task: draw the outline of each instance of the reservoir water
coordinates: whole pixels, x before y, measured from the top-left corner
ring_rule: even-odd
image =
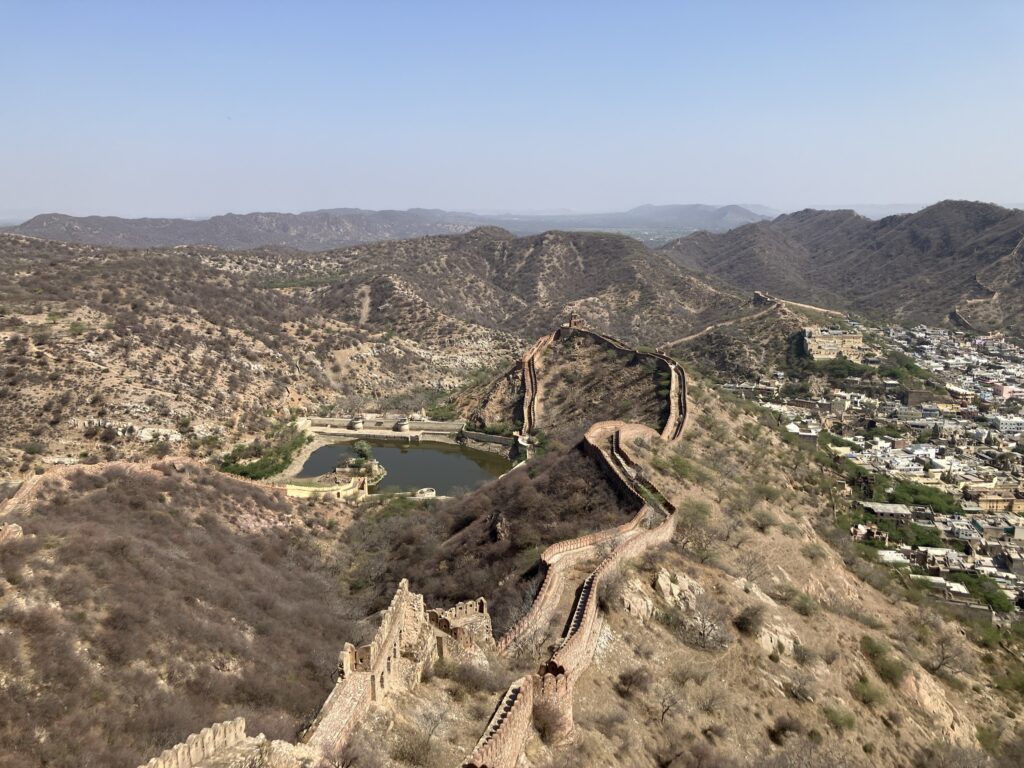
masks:
[[[417,490],[428,487],[435,488],[439,495],[453,495],[473,489],[511,469],[512,462],[496,454],[443,443],[431,443],[365,440],[372,446],[373,457],[387,469],[387,474],[374,491],[380,493]],[[328,473],[354,456],[353,442],[326,445],[313,451],[298,474],[298,478],[309,478]]]

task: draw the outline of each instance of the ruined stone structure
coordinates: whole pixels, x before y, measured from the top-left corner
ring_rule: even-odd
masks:
[[[370,644],[358,648],[347,642],[339,656],[339,680],[313,723],[302,736],[302,742],[322,753],[339,750],[371,702],[381,702],[393,691],[413,689],[420,681],[424,671],[438,658],[457,658],[480,655],[493,642],[486,600],[467,601],[447,610],[426,610],[422,595],[410,592],[408,579],[403,579],[383,616],[380,627]]]

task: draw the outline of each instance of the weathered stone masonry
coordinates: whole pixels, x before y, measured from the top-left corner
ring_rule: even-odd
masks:
[[[202,730],[197,734],[190,735],[186,741],[164,751],[160,756],[150,759],[142,768],[192,768],[212,756],[245,740],[245,721],[241,717],[231,721],[216,724]]]
[[[483,649],[493,645],[489,612],[484,598],[463,602],[448,610],[425,610],[423,595],[410,592],[408,579],[403,579],[383,617],[380,627],[370,644],[358,648],[346,642],[339,659],[339,680],[317,717],[300,740],[324,754],[339,750],[371,702],[381,702],[393,691],[413,689],[420,681],[424,671],[438,658],[457,658],[482,655]]]

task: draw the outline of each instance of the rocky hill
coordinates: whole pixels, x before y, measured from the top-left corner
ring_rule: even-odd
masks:
[[[602,621],[594,631],[593,656],[569,697],[574,727],[569,738],[534,705],[533,725],[523,729],[502,704],[491,721],[516,744],[496,765],[515,765],[520,750],[530,766],[585,768],[592,766],[762,768],[1015,766],[1024,752],[1019,716],[1019,695],[1009,680],[1019,673],[1019,641],[1006,632],[994,643],[990,626],[957,623],[930,609],[927,597],[853,545],[834,517],[845,506],[827,466],[809,450],[782,440],[768,416],[742,403],[723,402],[701,382],[690,380],[692,422],[678,443],[669,445],[642,427],[616,449],[676,512],[671,540],[628,558],[597,589]],[[554,610],[510,657],[473,665],[441,664],[417,689],[398,694],[386,708],[361,721],[346,757],[356,765],[458,765],[473,746],[482,721],[515,674],[557,653],[576,620],[564,620],[587,594],[571,588],[613,549],[608,542],[562,568],[562,598],[549,597]],[[526,496],[513,503],[481,508],[502,540],[518,548],[526,519],[517,516]],[[523,605],[507,587],[530,579],[532,559],[517,553],[519,580],[504,578],[496,590],[486,579],[476,585],[494,608],[504,603]],[[468,559],[481,517],[467,515],[466,535],[452,540]],[[459,570],[466,575],[495,572],[489,558]],[[410,582],[415,590],[438,582],[433,569]],[[493,490],[467,498],[464,509],[474,511]],[[533,482],[544,498],[559,485]],[[569,469],[546,463],[536,476]],[[590,474],[565,478],[596,487]]]
[[[360,295],[352,295],[354,325],[346,322],[296,291],[266,286],[264,273],[242,268],[225,252],[204,248],[132,251],[48,242],[12,235],[0,235],[0,419],[6,427],[0,435],[0,477],[26,475],[55,463],[104,460],[172,451],[200,457],[218,454],[235,443],[264,435],[272,425],[303,411],[317,411],[340,402],[343,409],[407,391],[444,391],[481,366],[495,364],[519,345],[506,333],[458,321],[418,328],[414,340],[390,333],[382,322],[375,331],[359,324]],[[247,256],[262,267],[278,263],[274,252],[247,252]]]
[[[616,234],[556,231],[519,238],[502,229],[488,227],[460,235],[376,243],[339,250],[250,265],[261,271],[271,262],[277,272],[265,275],[272,284],[300,287],[327,310],[350,322],[360,321],[369,328],[392,328],[398,335],[415,334],[440,322],[466,322],[511,333],[524,340],[533,338],[575,312],[591,327],[602,329],[628,341],[658,342],[744,311],[751,297],[710,283],[631,238]]]
[[[520,234],[534,234],[553,229],[618,231],[638,236],[647,241],[661,242],[701,229],[719,232],[764,218],[740,206],[675,205],[655,206],[649,205],[618,213],[571,215],[482,215],[430,209],[391,210],[329,209],[294,214],[269,212],[219,215],[206,219],[147,218],[133,219],[105,216],[76,217],[57,213],[41,214],[6,231],[45,239],[128,248],[140,248],[203,244],[229,249],[248,249],[270,245],[315,251],[386,239],[403,239],[435,234],[457,233],[487,225],[501,226]]]
[[[1020,627],[1001,631],[982,623],[957,624],[930,610],[928,596],[853,544],[838,523],[846,507],[829,458],[783,439],[770,415],[747,403],[722,401],[700,377],[687,376],[686,431],[664,438],[665,381],[635,360],[593,334],[570,332],[542,353],[534,386],[536,426],[577,425],[588,411],[602,419],[580,444],[559,446],[469,495],[443,502],[397,498],[296,504],[268,489],[180,459],[59,468],[31,480],[0,511],[0,652],[5,676],[0,701],[14,716],[0,727],[0,759],[18,768],[80,765],[85,754],[101,765],[134,765],[213,722],[244,716],[250,737],[261,731],[276,742],[251,738],[237,745],[253,766],[280,768],[309,764],[286,756],[288,747],[326,699],[341,642],[364,643],[401,578],[432,607],[485,597],[496,640],[467,657],[438,659],[417,685],[389,680],[390,693],[364,705],[346,748],[325,764],[366,768],[458,765],[489,738],[509,749],[495,765],[514,766],[520,753],[534,766],[729,767],[1014,766],[1020,759]],[[513,718],[500,701],[562,678],[548,704]],[[756,323],[781,309],[770,304],[743,323]],[[584,382],[588,376],[602,378],[610,394]]]
[[[1024,333],[1024,296],[1019,289],[1024,279],[1024,211],[965,201],[943,201],[915,213],[873,221],[850,211],[802,211],[718,234],[699,233],[668,243],[661,251],[680,264],[699,273],[714,275],[739,287],[765,291],[789,299],[852,309],[899,322],[964,323],[981,330],[1002,329],[1018,335]]]
[[[315,251],[375,240],[415,237],[430,234],[465,232],[479,224],[473,216],[426,209],[402,211],[372,211],[356,209],[332,209],[295,214],[268,212],[222,215],[200,220],[165,218],[75,217],[57,213],[41,214],[7,231],[46,239],[127,248],[141,248],[204,244],[229,249],[246,249],[268,246],[281,246]]]
[[[464,234],[381,242],[316,253],[277,249],[230,251],[205,246],[124,250],[0,234],[0,416],[10,428],[0,434],[0,476],[24,475],[54,463],[127,457],[172,450],[204,458],[261,435],[292,414],[384,408],[411,411],[427,408],[474,377],[484,380],[513,363],[526,342],[575,315],[588,326],[629,342],[676,347],[717,327],[760,318],[759,333],[746,351],[736,348],[733,369],[752,370],[772,356],[756,347],[765,339],[785,339],[772,331],[764,300],[703,279],[629,237],[610,233],[552,232],[520,238],[497,228],[480,228]],[[692,344],[688,358],[710,366],[722,356],[720,346]],[[745,343],[741,325],[732,345]]]

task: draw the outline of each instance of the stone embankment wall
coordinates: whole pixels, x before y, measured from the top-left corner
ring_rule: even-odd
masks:
[[[474,441],[486,443],[491,443],[508,447],[516,445],[516,438],[508,435],[498,435],[465,429],[461,432],[466,438]]]
[[[216,724],[189,736],[187,740],[163,752],[160,756],[153,758],[139,768],[193,768],[222,750],[232,747],[246,739],[244,719],[238,718],[231,721]]]

